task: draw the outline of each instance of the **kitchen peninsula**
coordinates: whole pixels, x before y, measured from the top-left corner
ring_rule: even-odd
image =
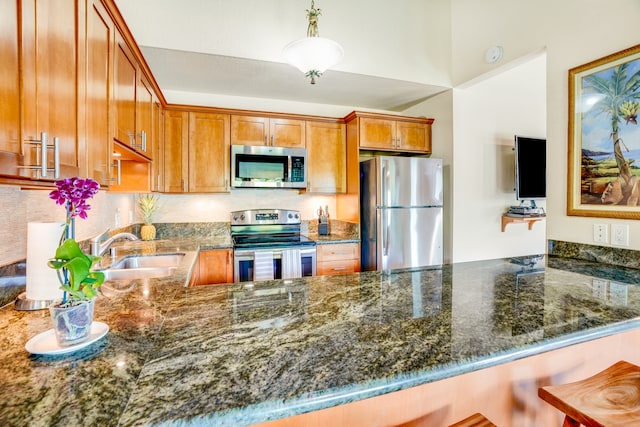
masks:
[[[639,270],[619,268],[603,270],[601,264],[551,257],[481,261],[408,271],[374,272],[239,284],[185,287],[199,250],[228,247],[228,239],[166,239],[151,243],[153,252],[181,252],[187,255],[173,276],[163,278],[106,282],[96,304],[96,319],[110,325],[107,337],[69,356],[33,356],[24,351],[25,341],[49,328],[48,312],[17,312],[9,305],[0,310],[2,398],[0,402],[0,424],[17,426],[36,425],[251,425],[327,408],[334,409],[404,393],[487,368],[500,366],[611,338],[636,333],[640,311]],[[150,251],[148,242],[126,243],[120,253]],[[448,399],[476,398],[477,404],[488,404],[487,396],[474,397],[471,388]],[[436,413],[427,400],[419,410]],[[387,409],[378,405],[378,415]]]

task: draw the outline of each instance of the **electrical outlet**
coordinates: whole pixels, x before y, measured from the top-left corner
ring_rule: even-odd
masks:
[[[625,224],[611,224],[611,244],[618,246],[629,246],[629,226]]]
[[[594,224],[593,227],[593,241],[596,243],[608,244],[608,228],[607,224]]]

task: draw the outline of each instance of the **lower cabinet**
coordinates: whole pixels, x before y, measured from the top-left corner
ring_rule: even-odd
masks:
[[[232,249],[216,249],[212,250],[205,250],[200,252],[198,261],[194,271],[197,267],[197,274],[193,274],[190,285],[203,285],[229,283],[233,283],[233,253]]]
[[[339,244],[334,244],[318,245],[316,248],[317,252],[316,257],[316,274],[319,276],[323,275],[344,274],[352,273],[360,271],[360,257],[359,244],[355,243],[341,243]]]

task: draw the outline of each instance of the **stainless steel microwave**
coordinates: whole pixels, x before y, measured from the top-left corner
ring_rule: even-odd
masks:
[[[292,148],[265,146],[255,146],[231,145],[231,185],[235,188],[305,188],[307,179],[306,154],[306,148]]]

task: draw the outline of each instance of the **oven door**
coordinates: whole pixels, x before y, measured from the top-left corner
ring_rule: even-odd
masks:
[[[254,274],[254,254],[259,251],[268,251],[273,253],[273,259],[274,279],[282,279],[282,252],[286,249],[300,249],[301,272],[303,277],[316,275],[316,250],[315,246],[299,246],[297,247],[275,248],[253,249],[240,249],[236,248],[234,251],[234,283],[242,282],[253,281]]]

